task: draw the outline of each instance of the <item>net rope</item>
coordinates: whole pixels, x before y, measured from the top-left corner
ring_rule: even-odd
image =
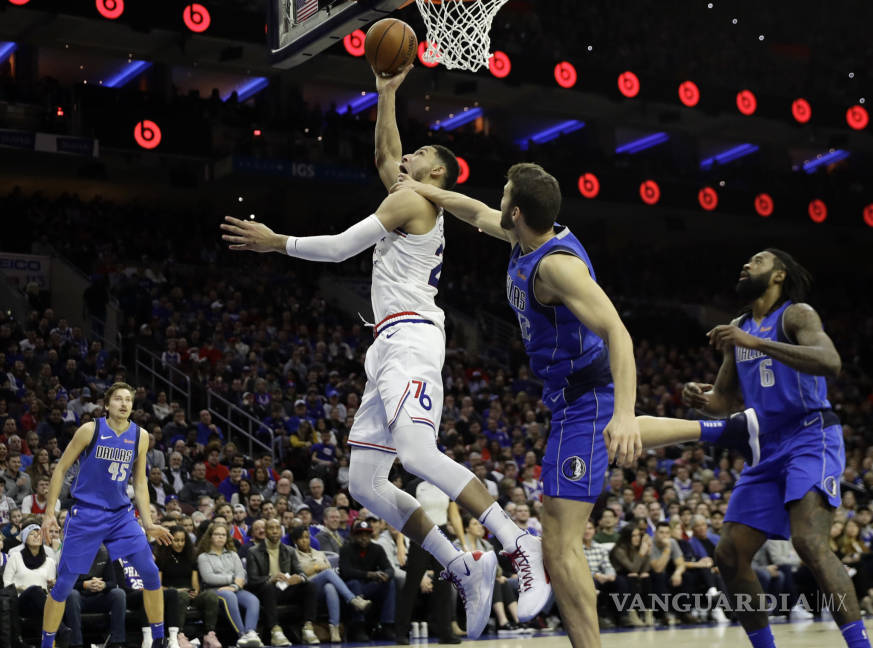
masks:
[[[425,24],[427,47],[423,55],[424,61],[440,63],[449,69],[460,69],[474,72],[487,65],[490,54],[490,31],[493,19],[499,10],[509,0],[443,0],[439,4],[424,0],[415,0]]]

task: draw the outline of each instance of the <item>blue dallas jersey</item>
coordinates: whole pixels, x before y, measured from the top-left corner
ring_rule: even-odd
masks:
[[[747,407],[754,407],[759,418],[773,425],[795,422],[816,411],[830,409],[825,378],[811,375],[792,368],[756,350],[736,347],[734,352],[739,384]],[[743,316],[738,325],[744,331],[757,337],[787,343],[792,343],[784,329],[783,318],[785,310],[791,305],[792,301],[786,301],[777,309],[766,316],[758,325],[749,313]],[[765,424],[761,432],[768,430]]]
[[[552,253],[569,253],[581,259],[587,266],[592,279],[596,279],[593,267],[585,249],[567,227],[555,224],[556,235],[537,249],[522,255],[521,245],[516,244],[511,253],[506,280],[507,297],[510,305],[517,315],[523,341],[529,358],[532,372],[545,383],[544,394],[559,390],[570,384],[570,376],[595,365],[600,374],[609,373],[608,358],[603,340],[586,328],[568,308],[562,305],[553,306],[540,304],[534,296],[533,286],[538,266],[543,258]]]
[[[137,454],[139,435],[139,427],[133,423],[120,435],[110,428],[105,418],[97,418],[93,440],[79,458],[80,465],[78,474],[72,489],[72,497],[77,503],[109,510],[116,510],[131,504],[131,500],[127,493],[127,486]]]

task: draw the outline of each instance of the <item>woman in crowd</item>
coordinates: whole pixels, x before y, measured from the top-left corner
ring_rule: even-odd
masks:
[[[41,529],[38,524],[30,524],[21,531],[20,538],[25,545],[21,551],[15,551],[10,554],[3,572],[3,587],[14,585],[19,597],[18,603],[20,615],[38,627],[41,624],[47,593],[54,584],[56,576],[56,562],[46,554],[43,544]]]
[[[245,589],[246,574],[226,525],[214,523],[207,528],[197,547],[197,561],[199,573],[204,587],[214,589],[224,606],[231,623],[239,637],[237,644],[240,648],[262,648],[262,643],[256,632],[260,608],[259,599]],[[241,617],[240,606],[245,609],[245,620]]]
[[[265,501],[271,499],[273,491],[274,484],[270,478],[267,470],[261,466],[256,466],[253,472],[253,477],[251,483],[253,493],[260,493],[263,497]]]
[[[203,620],[203,648],[222,648],[215,634],[219,603],[218,593],[213,589],[201,589],[197,564],[194,555],[194,547],[188,534],[183,528],[177,526],[172,529],[172,544],[168,546],[159,546],[156,555],[156,563],[159,569],[162,586],[166,588],[175,588],[179,594],[180,619],[183,627],[188,605],[193,606],[201,611]]]
[[[44,448],[40,448],[35,450],[32,463],[25,472],[31,477],[31,484],[35,486],[41,477],[51,478],[51,473],[50,458],[48,450]]]
[[[631,595],[640,595],[643,601],[648,601],[652,590],[649,566],[652,543],[651,537],[643,530],[632,525],[627,525],[619,531],[619,537],[610,553],[610,561],[616,570],[617,576],[630,591]],[[645,610],[644,621],[640,619],[636,610],[631,610],[627,613],[633,625],[654,625],[653,610]]]
[[[873,611],[873,577],[873,553],[871,553],[870,548],[860,537],[861,527],[854,518],[849,518],[844,525],[842,533],[837,540],[837,555],[846,566],[855,570],[852,579],[859,600],[863,608],[869,612]]]
[[[244,506],[248,506],[248,500],[249,496],[253,491],[251,479],[245,478],[241,478],[239,485],[239,490],[231,495],[230,502],[231,506],[235,506],[240,503]]]
[[[290,530],[290,538],[296,549],[300,566],[309,581],[319,587],[319,598],[325,600],[328,611],[330,638],[330,643],[338,643],[342,641],[339,629],[340,617],[340,598],[360,611],[366,610],[370,606],[371,601],[355,595],[330,565],[323,551],[310,548],[311,539],[307,529],[303,526],[296,526]]]
[[[169,418],[172,411],[172,409],[167,399],[167,395],[164,391],[160,391],[157,395],[157,402],[152,406],[154,414],[157,420],[162,423]]]

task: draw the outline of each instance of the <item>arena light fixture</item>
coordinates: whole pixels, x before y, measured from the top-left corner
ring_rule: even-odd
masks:
[[[17,49],[17,43],[13,42],[0,42],[0,63],[4,63]]]
[[[807,174],[812,174],[819,168],[824,165],[835,163],[848,158],[850,154],[849,152],[841,149],[836,149],[811,160],[804,162],[803,169]]]
[[[269,85],[269,80],[265,77],[254,77],[237,87],[223,98],[223,101],[228,101],[232,95],[233,91],[236,91],[238,96],[238,102],[242,103],[250,98],[265,88]]]
[[[662,144],[669,140],[669,136],[664,132],[658,132],[626,143],[616,148],[615,154],[635,154]]]
[[[431,130],[453,130],[473,121],[482,116],[483,112],[481,107],[476,107],[472,108],[466,108],[457,113],[453,113],[448,117],[430,124]]]
[[[715,164],[724,165],[756,152],[759,150],[759,146],[749,143],[745,143],[730,148],[715,155],[701,161],[700,166],[701,170],[710,170]]]
[[[115,88],[124,86],[152,66],[151,62],[136,60],[130,61],[117,73],[102,84],[106,87]]]
[[[358,97],[351,101],[339,106],[337,110],[339,114],[343,114],[349,112],[353,115],[356,115],[374,106],[378,101],[378,92],[364,92]]]
[[[554,140],[563,135],[577,131],[585,127],[585,122],[577,120],[567,120],[556,125],[530,135],[524,138],[516,140],[521,150],[528,150],[530,141],[539,144]]]

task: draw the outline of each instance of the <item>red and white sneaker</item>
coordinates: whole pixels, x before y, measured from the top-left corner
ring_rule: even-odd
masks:
[[[492,551],[486,552],[477,551],[463,553],[450,562],[446,569],[441,573],[440,577],[453,583],[465,607],[467,623],[467,638],[472,639],[478,638],[486,626],[491,613],[493,591],[498,563],[496,554]]]
[[[505,550],[504,553],[510,558],[517,573],[519,582],[518,615],[520,622],[525,623],[534,618],[546,605],[551,595],[552,589],[548,575],[544,569],[542,544],[541,539],[528,533],[522,533],[516,540],[516,546],[514,551]]]

